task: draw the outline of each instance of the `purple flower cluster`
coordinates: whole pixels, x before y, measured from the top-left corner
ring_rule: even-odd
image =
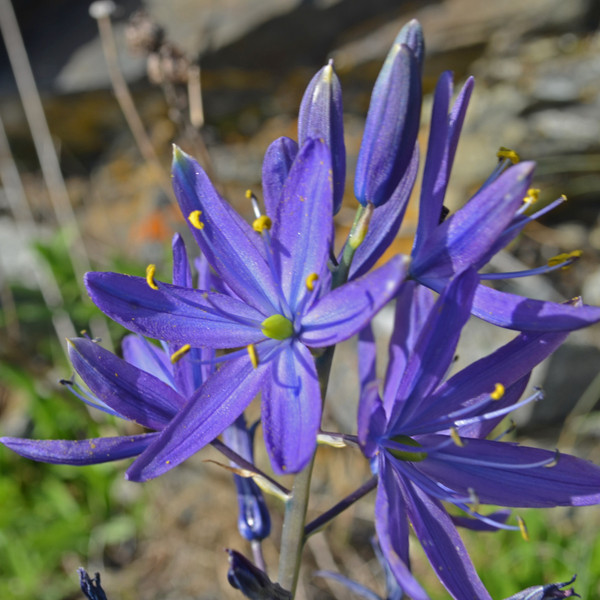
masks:
[[[421,189],[419,221],[411,256],[398,255],[373,269],[398,232],[417,175],[419,159],[417,138],[421,109],[421,75],[424,47],[420,24],[412,21],[399,33],[374,86],[354,181],[354,194],[360,205],[353,229],[344,247],[336,255],[333,218],[342,204],[346,174],[341,86],[331,62],[313,77],[301,102],[297,141],[280,137],[267,150],[262,171],[264,211],[250,194],[256,218],[248,225],[218,193],[199,164],[176,146],[173,161],[173,185],[179,204],[202,254],[195,284],[182,239],[176,235],[173,247],[173,284],[159,281],[151,264],[145,278],[109,273],[88,273],[85,282],[92,300],[105,314],[136,334],[124,338],[122,360],[88,339],[69,340],[72,365],[90,390],[71,384],[83,400],[109,413],[136,422],[152,433],[78,441],[0,438],[4,445],[33,460],[82,465],[137,456],[126,473],[129,479],[142,482],[165,473],[223,434],[224,445],[251,467],[253,431],[248,431],[243,413],[255,396],[261,393],[261,421],[267,453],[276,474],[297,473],[311,463],[320,428],[331,350],[339,342],[359,333],[360,399],[356,439],[377,478],[375,525],[384,560],[403,592],[415,600],[427,600],[426,592],[411,573],[408,549],[410,522],[434,569],[453,599],[489,599],[455,527],[478,529],[519,528],[508,524],[508,510],[485,515],[479,506],[528,507],[574,506],[600,503],[600,468],[574,457],[487,438],[500,422],[515,407],[542,398],[539,389],[525,394],[531,370],[560,345],[570,331],[600,321],[600,310],[575,300],[562,304],[515,296],[484,285],[481,280],[524,276],[530,272],[482,274],[478,272],[532,220],[555,205],[531,214],[527,211],[535,165],[504,155],[486,182],[461,209],[447,216],[444,198],[474,80],[468,79],[452,105],[453,75],[444,72],[436,88]],[[461,330],[471,315],[519,332],[511,342],[447,379]],[[270,533],[269,515],[261,493],[253,480],[237,478],[242,536],[258,541]],[[375,342],[369,325],[375,313],[395,299],[395,318],[385,379],[381,385],[375,371]],[[578,257],[572,253],[535,272],[565,267]],[[446,506],[459,507],[465,516],[448,513]],[[557,586],[538,589],[563,594]]]

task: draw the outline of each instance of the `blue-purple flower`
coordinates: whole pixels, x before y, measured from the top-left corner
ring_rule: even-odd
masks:
[[[437,575],[453,597],[461,600],[490,598],[478,577],[455,527],[455,522],[441,502],[450,503],[464,510],[470,518],[457,519],[458,524],[482,528],[511,527],[504,524],[505,516],[483,515],[478,508],[481,503],[510,507],[541,507],[596,504],[600,502],[600,469],[588,462],[569,456],[485,438],[508,412],[523,403],[540,398],[539,391],[523,401],[517,402],[526,386],[531,369],[553,351],[567,335],[563,332],[522,333],[505,346],[446,380],[445,375],[451,364],[461,329],[468,318],[478,283],[478,275],[471,268],[455,277],[434,305],[429,291],[414,282],[406,283],[397,300],[395,329],[391,340],[389,365],[381,396],[374,371],[374,343],[369,329],[362,331],[359,351],[362,389],[358,423],[359,443],[379,476],[376,504],[376,528],[382,549],[403,590],[415,600],[427,599],[426,594],[410,572],[408,552],[408,521],[412,525]]]
[[[321,395],[312,349],[329,347],[359,331],[396,292],[406,273],[407,259],[399,255],[379,269],[359,279],[332,290],[328,265],[333,232],[330,152],[324,142],[310,139],[299,151],[277,196],[271,188],[268,214],[258,214],[250,227],[217,193],[202,169],[192,158],[175,148],[173,168],[174,187],[181,209],[204,256],[223,283],[223,292],[166,284],[155,280],[152,268],[145,279],[108,273],[89,273],[85,280],[92,299],[108,316],[137,333],[182,346],[235,350],[221,359],[223,365],[206,381],[198,397],[177,414],[160,436],[129,469],[128,476],[136,480],[150,479],[175,466],[216,437],[241,414],[256,394],[262,390],[262,423],[267,448],[276,472],[297,472],[307,463],[314,451],[321,415]]]

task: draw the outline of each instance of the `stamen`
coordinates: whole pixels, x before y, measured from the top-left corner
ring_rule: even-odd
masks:
[[[180,348],[172,354],[170,358],[171,364],[175,364],[177,362],[186,354],[191,350],[191,348],[190,344],[186,344]]]
[[[271,219],[266,215],[261,215],[253,221],[252,227],[256,232],[261,233],[265,230],[270,230],[272,225]]]
[[[490,394],[491,399],[496,401],[501,399],[504,395],[505,391],[505,387],[500,383],[496,383],[494,391]]]
[[[540,189],[535,188],[532,188],[528,189],[527,194],[523,199],[523,203],[528,204],[532,204],[538,201],[540,192]]]
[[[253,368],[257,368],[259,364],[258,354],[257,353],[254,344],[249,344],[247,347],[247,351],[249,355]]]
[[[156,265],[152,264],[148,264],[146,271],[146,281],[148,285],[151,289],[157,290],[159,289],[154,279],[154,277],[156,270]]]
[[[309,291],[313,291],[315,286],[314,287],[315,280],[316,282],[319,278],[316,273],[312,273],[307,276],[307,277],[305,281],[306,286]]]
[[[560,451],[556,448],[554,457],[552,461],[544,465],[545,468],[551,468],[556,466],[557,465],[560,458]]]
[[[201,230],[203,229],[205,225],[200,219],[202,211],[198,210],[194,210],[189,214],[188,219],[194,228]]]
[[[478,496],[473,488],[469,487],[468,490],[470,496],[471,496],[472,500],[470,500],[471,504],[471,509],[473,513],[477,513],[479,511],[480,505],[479,497]]]
[[[515,151],[505,147],[500,147],[497,153],[497,157],[501,160],[508,159],[514,164],[520,163],[520,158],[519,154]]]
[[[559,266],[563,269],[567,269],[571,264],[580,258],[583,254],[581,250],[576,250],[569,253],[563,253],[555,256],[549,259],[547,263],[549,267]]]
[[[455,445],[459,447],[464,447],[464,444],[465,445],[463,441],[460,437],[456,428],[457,427],[451,427],[450,430],[450,436]]]
[[[529,536],[528,532],[527,527],[524,520],[519,516],[517,516],[517,521],[519,528],[519,529],[524,540],[528,542],[529,540]]]

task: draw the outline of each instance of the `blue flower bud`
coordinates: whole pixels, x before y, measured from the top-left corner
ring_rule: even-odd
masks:
[[[374,86],[357,164],[354,190],[357,199],[363,205],[370,203],[378,206],[388,201],[405,174],[413,154],[419,128],[421,104],[421,70],[423,50],[422,33],[417,21],[410,23],[402,29],[397,38],[401,43],[394,44],[386,59]]]
[[[298,119],[298,138],[301,147],[309,138],[323,139],[331,152],[331,157],[333,176],[333,211],[335,215],[339,210],[343,199],[346,169],[346,159],[343,129],[343,113],[341,85],[333,67],[333,61],[329,61],[312,79],[305,92],[300,107]]]
[[[573,597],[580,597],[572,588],[565,590],[560,589],[569,585],[575,581],[577,575],[574,575],[570,581],[559,583],[544,585],[530,587],[504,600],[556,600]]]
[[[263,571],[259,569],[240,553],[234,550],[227,549],[229,556],[229,563],[230,567],[227,575],[230,585],[234,588],[239,590],[245,596],[253,600],[291,600],[291,594],[282,588],[279,584],[271,582],[268,576]]]

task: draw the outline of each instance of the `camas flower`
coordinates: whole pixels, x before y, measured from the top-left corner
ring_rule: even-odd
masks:
[[[362,389],[358,423],[359,443],[378,475],[376,506],[376,527],[382,550],[405,593],[416,600],[427,599],[426,594],[410,572],[408,552],[408,519],[412,525],[437,575],[453,597],[460,600],[489,599],[489,595],[478,577],[455,527],[456,523],[474,528],[517,528],[504,524],[504,517],[484,516],[478,509],[479,503],[511,507],[543,507],[600,503],[600,468],[577,458],[485,438],[509,411],[541,396],[539,391],[523,401],[517,402],[526,386],[530,370],[553,351],[567,335],[563,332],[523,333],[495,352],[464,369],[445,382],[444,377],[452,361],[461,329],[468,318],[478,283],[477,273],[470,269],[455,277],[434,306],[429,291],[414,282],[406,283],[399,296],[396,309],[396,322],[390,345],[390,361],[381,397],[375,377],[373,337],[369,329],[362,331],[359,350]],[[470,518],[452,519],[441,502],[450,503],[464,510]]]
[[[235,350],[222,358],[223,364],[207,381],[197,399],[187,404],[129,470],[129,478],[137,480],[152,478],[177,465],[217,436],[241,414],[256,394],[262,390],[262,423],[268,452],[276,472],[296,472],[306,465],[313,453],[321,416],[321,392],[311,349],[326,348],[358,332],[396,292],[406,273],[407,258],[399,256],[364,277],[332,290],[328,264],[333,232],[330,154],[325,143],[310,139],[300,150],[282,187],[264,189],[271,215],[257,215],[251,228],[218,194],[199,165],[176,147],[173,166],[174,188],[183,214],[187,216],[192,232],[208,262],[221,279],[225,293],[170,285],[156,281],[151,268],[146,279],[109,273],[89,273],[86,278],[87,289],[96,305],[113,319],[137,333],[179,345]]]

